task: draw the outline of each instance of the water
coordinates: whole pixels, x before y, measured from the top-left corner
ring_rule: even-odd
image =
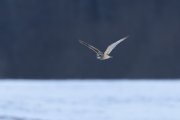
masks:
[[[0,83],[0,120],[180,120],[180,114],[179,116],[180,106],[180,81],[130,81],[126,80],[120,81],[77,81],[79,80],[73,81],[22,81],[2,80]]]

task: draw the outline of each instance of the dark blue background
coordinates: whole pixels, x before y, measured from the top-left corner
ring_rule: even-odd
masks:
[[[180,4],[180,0],[0,0],[0,77],[3,78],[179,78],[180,76]],[[91,51],[78,43],[78,39],[83,40],[104,51],[109,44],[127,35],[131,36],[116,48],[112,53],[113,58],[106,61],[100,61],[96,59],[96,55]]]

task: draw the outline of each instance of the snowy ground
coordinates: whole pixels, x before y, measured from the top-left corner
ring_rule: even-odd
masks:
[[[129,81],[127,80],[119,81],[64,81],[14,81],[0,80],[0,120],[180,120],[180,81]]]

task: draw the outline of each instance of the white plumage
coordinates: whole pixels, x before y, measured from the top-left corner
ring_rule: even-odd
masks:
[[[111,58],[113,57],[111,56],[109,56],[109,55],[116,46],[123,41],[129,37],[127,36],[115,42],[108,46],[104,53],[99,50],[93,46],[81,40],[79,40],[79,42],[87,47],[92,50],[97,54],[97,59],[104,60]]]

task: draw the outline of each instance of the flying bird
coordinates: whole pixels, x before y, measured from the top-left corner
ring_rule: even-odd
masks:
[[[83,45],[84,45],[95,52],[97,56],[97,59],[101,60],[105,60],[113,57],[111,56],[109,56],[109,55],[116,46],[123,41],[129,37],[127,36],[115,42],[108,46],[104,53],[99,50],[93,46],[81,40],[78,41]]]

